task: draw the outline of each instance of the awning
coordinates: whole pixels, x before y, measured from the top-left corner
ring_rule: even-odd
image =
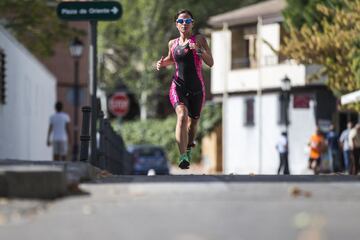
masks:
[[[244,24],[250,23],[257,22],[258,15],[264,18],[268,17],[269,18],[277,18],[281,17],[281,12],[286,6],[286,0],[268,0],[270,1],[263,2],[234,10],[221,14],[210,17],[208,22],[211,26],[216,27],[222,27],[223,23],[227,23],[228,26]]]
[[[355,102],[360,102],[360,90],[356,91],[355,91],[351,93],[341,96],[341,104],[343,105]]]

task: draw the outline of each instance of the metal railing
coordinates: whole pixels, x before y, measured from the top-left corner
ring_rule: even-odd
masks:
[[[124,174],[132,174],[132,159],[126,148],[125,144],[121,136],[113,130],[110,123],[108,119],[104,118],[104,114],[100,109],[98,112],[99,128],[97,132],[97,141],[96,156],[95,161],[90,163],[93,165],[109,172],[113,174],[119,175]],[[80,139],[81,139],[81,148],[80,161],[90,161],[89,154],[89,144],[90,138],[89,134],[90,130],[90,117],[91,107],[83,107],[83,126]]]
[[[121,136],[114,131],[108,119],[105,119],[102,111],[100,111],[99,116],[99,139],[97,159],[98,163],[98,167],[106,170],[114,174],[132,174],[132,159],[126,148],[125,144]]]

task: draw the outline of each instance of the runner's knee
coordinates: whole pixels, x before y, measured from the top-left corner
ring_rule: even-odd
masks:
[[[178,121],[185,122],[183,123],[187,122],[188,114],[188,112],[185,106],[183,105],[178,105],[176,109],[177,117]]]

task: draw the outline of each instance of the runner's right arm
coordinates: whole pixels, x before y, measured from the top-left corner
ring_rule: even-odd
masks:
[[[168,46],[168,54],[164,59],[163,55],[159,61],[157,61],[156,68],[158,70],[162,67],[166,67],[166,66],[174,64],[174,63],[171,52],[171,48],[173,44],[174,40],[170,40]]]

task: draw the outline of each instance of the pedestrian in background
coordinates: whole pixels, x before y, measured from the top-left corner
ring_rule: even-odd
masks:
[[[349,140],[350,148],[352,153],[352,157],[350,163],[350,174],[353,175],[357,175],[359,168],[360,148],[360,123],[358,123],[350,130],[349,135]]]
[[[335,128],[333,124],[331,124],[329,128],[329,130],[326,135],[327,146],[328,148],[328,153],[330,160],[331,164],[330,167],[333,172],[340,172],[341,170],[341,166],[339,156],[339,140],[338,135],[335,130]]]
[[[71,141],[70,136],[70,126],[69,128],[70,119],[68,114],[62,111],[64,105],[60,102],[56,102],[55,107],[56,113],[50,117],[49,125],[47,137],[47,146],[53,146],[53,160],[58,161],[56,160],[61,160],[65,161],[68,153],[68,145]],[[52,141],[49,139],[52,134]]]
[[[279,175],[282,170],[284,175],[289,175],[290,173],[289,169],[288,156],[288,143],[287,134],[286,132],[282,132],[280,137],[277,143],[276,148],[279,154],[279,157],[280,161],[278,170],[277,174]]]
[[[340,146],[342,150],[343,156],[343,163],[344,169],[343,169],[345,173],[349,173],[350,171],[349,165],[350,167],[351,151],[349,141],[349,133],[351,129],[353,126],[352,122],[348,122],[347,125],[347,129],[343,130],[343,131],[340,136],[339,143],[340,141]]]
[[[203,62],[210,67],[214,66],[211,51],[204,36],[191,33],[195,22],[193,15],[189,10],[183,9],[178,12],[174,17],[174,21],[179,34],[178,38],[170,40],[168,44],[168,56],[162,57],[157,61],[156,68],[158,70],[162,67],[175,64],[175,72],[172,81],[169,93],[170,101],[177,115],[177,121],[175,134],[180,154],[178,164],[181,169],[188,169],[190,165],[191,155],[191,149],[194,145],[194,141],[201,112],[205,99],[205,87],[202,72],[202,64]]]
[[[311,136],[309,143],[310,151],[310,153],[308,165],[309,163],[308,168],[314,170],[314,174],[318,174],[320,172],[321,162],[321,154],[323,150],[325,147],[325,141],[322,133],[319,127],[317,125],[315,133]]]

